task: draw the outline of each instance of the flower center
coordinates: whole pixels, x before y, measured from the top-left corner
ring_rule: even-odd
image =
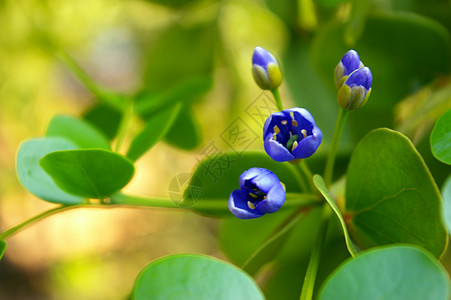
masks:
[[[257,188],[252,188],[248,194],[250,195],[252,199],[247,202],[249,208],[251,209],[255,209],[257,203],[266,198],[266,193],[265,193],[261,191]]]

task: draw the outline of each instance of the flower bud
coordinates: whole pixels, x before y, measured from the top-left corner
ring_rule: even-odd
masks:
[[[239,180],[240,189],[234,190],[230,196],[228,204],[230,210],[237,218],[244,219],[250,219],[260,217],[267,213],[272,213],[280,209],[280,207],[284,204],[286,197],[285,188],[276,175],[267,169],[254,167],[242,173]]]
[[[343,108],[347,110],[355,110],[363,107],[366,103],[370,95],[371,91],[372,77],[372,73],[368,67],[364,67],[355,71],[348,76],[346,80],[340,88],[338,92],[337,99],[338,104]]]
[[[277,62],[275,58],[271,53],[264,49],[260,47],[256,47],[254,50],[252,60],[252,73],[255,81],[261,89],[266,90],[273,90],[277,88],[281,83],[283,78]]]
[[[364,67],[364,64],[360,60],[358,53],[354,50],[349,50],[343,57],[335,69],[334,74],[335,84],[338,90],[350,74],[356,70]]]

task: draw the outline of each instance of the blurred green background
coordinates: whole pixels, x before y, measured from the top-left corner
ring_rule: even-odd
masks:
[[[324,0],[251,1],[177,0],[115,0],[111,1],[3,0],[0,4],[0,222],[2,228],[7,228],[51,206],[33,196],[20,186],[15,173],[15,154],[21,142],[27,138],[44,135],[47,124],[56,113],[83,116],[103,127],[111,128],[115,111],[101,109],[104,119],[95,110],[102,99],[83,84],[58,53],[67,53],[103,89],[141,101],[173,92],[180,97],[190,98],[181,115],[165,139],[137,162],[135,177],[126,189],[128,193],[168,197],[168,184],[176,175],[193,171],[207,146],[214,142],[221,150],[231,150],[220,134],[239,117],[252,130],[260,136],[263,121],[248,111],[259,107],[265,113],[276,108],[260,107],[262,101],[271,105],[269,94],[262,93],[251,78],[251,56],[255,46],[261,46],[278,56],[286,80],[280,89],[285,107],[297,105],[310,110],[324,134],[324,141],[319,151],[325,153],[331,138],[337,111],[333,78],[333,69],[345,52],[352,47],[358,51],[362,60],[373,72],[373,93],[366,107],[350,116],[340,150],[346,157],[361,137],[371,129],[385,126],[399,130],[414,140],[440,187],[451,168],[436,161],[430,153],[428,137],[435,120],[451,106],[451,2],[443,0],[368,0],[362,1]],[[203,253],[225,259],[217,242],[218,221],[187,212],[158,209],[87,209],[70,211],[47,219],[9,239],[5,256],[0,262],[0,299],[126,299],[139,271],[152,260],[167,254],[187,252]],[[210,89],[197,93],[182,88],[194,78],[211,84]],[[256,138],[246,149],[263,149],[261,138]],[[127,140],[143,125],[138,121]]]

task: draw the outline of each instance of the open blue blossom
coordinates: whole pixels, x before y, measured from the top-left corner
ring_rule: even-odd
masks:
[[[273,55],[268,51],[260,47],[255,47],[252,58],[252,73],[255,81],[259,86],[261,88],[265,90],[273,90],[277,88],[281,83],[283,78],[278,65],[277,61]]]
[[[353,72],[348,76],[346,80],[340,88],[338,92],[337,99],[338,104],[343,108],[347,110],[355,110],[363,107],[366,103],[371,93],[372,77],[372,73],[368,67],[364,67]]]
[[[268,155],[274,160],[280,162],[288,161],[310,157],[317,149],[321,143],[322,139],[322,132],[317,126],[310,112],[303,108],[292,108],[271,114],[265,123],[263,130],[264,148]]]
[[[280,209],[280,208],[284,203],[286,198],[285,189],[283,185],[275,174],[268,170],[263,168],[256,168],[254,167],[242,173],[239,180],[240,189],[234,190],[230,196],[228,204],[230,210],[237,218],[244,219],[250,219],[260,217],[267,213],[272,213]]]
[[[358,53],[354,50],[349,50],[343,57],[340,61],[335,69],[334,74],[334,78],[337,89],[339,89],[347,78],[352,72],[356,70],[364,67],[364,64],[360,60]]]

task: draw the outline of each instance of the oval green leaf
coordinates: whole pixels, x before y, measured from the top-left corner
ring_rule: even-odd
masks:
[[[140,157],[160,140],[167,132],[171,127],[175,120],[181,108],[181,104],[179,103],[175,105],[167,107],[164,109],[159,111],[152,116],[147,122],[144,127],[138,135],[134,138],[126,155],[130,160],[135,161]]]
[[[346,206],[345,219],[349,220],[348,228],[354,240],[363,248],[395,243],[409,243],[424,247],[438,258],[443,252],[447,243],[447,234],[441,220],[441,200],[439,191],[430,173],[421,156],[407,137],[395,131],[387,129],[378,129],[371,132],[360,141],[354,152],[349,165],[346,186]]]
[[[442,210],[443,215],[443,219],[448,231],[448,233],[451,233],[451,176],[449,176],[447,180],[445,182],[443,186],[441,191],[443,202],[443,212]]]
[[[164,300],[171,299],[222,300],[227,300],[231,299],[238,300],[258,300],[265,298],[251,277],[239,269],[227,263],[209,257],[198,255],[172,255],[157,260],[148,265],[140,274],[137,279],[134,286],[131,298],[135,300],[159,299]]]
[[[355,258],[346,260],[328,279],[320,290],[319,300],[339,299],[356,300],[374,300],[378,299],[403,300],[422,300],[426,299],[445,300],[450,299],[450,288],[448,275],[444,269],[432,255],[418,248],[410,246],[389,246],[367,251]]]
[[[430,139],[432,152],[435,157],[442,162],[451,165],[451,109],[450,109],[438,119],[431,133]]]
[[[99,149],[82,149],[78,150],[57,151],[50,153],[43,157],[39,162],[41,166],[53,179],[60,188],[71,194],[88,198],[95,198],[102,199],[110,196],[125,186],[132,178],[134,171],[133,163],[121,155],[107,150]]]
[[[200,144],[202,140],[200,124],[191,107],[185,106],[180,112],[175,121],[169,130],[166,134],[164,138],[165,142],[173,146],[186,150],[193,150]]]
[[[110,145],[107,137],[92,125],[80,119],[65,115],[57,115],[52,118],[47,129],[46,136],[57,136],[65,138],[71,141],[80,148],[101,148],[111,150]]]
[[[122,114],[116,109],[104,103],[97,103],[84,112],[83,119],[87,121],[93,125],[99,130],[105,134],[109,139],[113,139],[116,135],[119,129],[120,124],[122,119]]]
[[[66,139],[58,137],[48,137],[46,138],[37,138],[28,140],[21,144],[17,156],[16,167],[19,180],[26,189],[36,196],[44,200],[55,203],[66,204],[79,204],[84,202],[84,199],[67,193],[57,186],[51,177],[43,170],[39,164],[39,160],[46,155],[51,152],[62,150],[70,150],[79,148],[74,143]]]

